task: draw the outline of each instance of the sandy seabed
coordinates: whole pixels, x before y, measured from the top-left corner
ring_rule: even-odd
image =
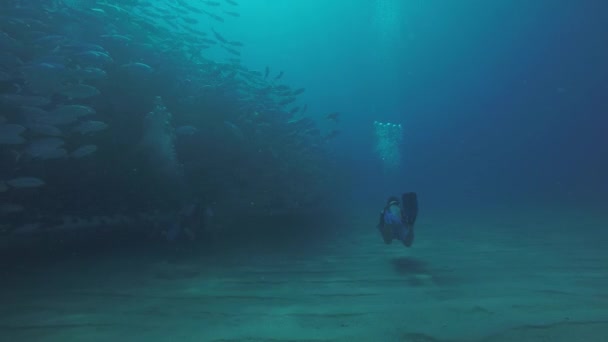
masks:
[[[428,213],[417,222],[415,247],[407,249],[397,241],[387,247],[373,227],[374,220],[353,218],[352,227],[327,227],[339,230],[339,234],[260,248],[255,244],[206,253],[181,253],[173,258],[165,252],[159,254],[123,251],[88,257],[65,258],[41,267],[18,268],[4,275],[0,296],[0,341],[9,341],[326,341],[608,341],[608,214],[584,211],[522,210],[515,213],[508,211],[468,214]]]

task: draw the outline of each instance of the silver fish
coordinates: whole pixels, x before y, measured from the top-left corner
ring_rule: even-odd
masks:
[[[76,158],[76,159],[84,157],[89,155],[93,153],[98,149],[96,145],[84,145],[73,151],[70,155],[72,158]]]
[[[99,68],[93,67],[87,67],[72,71],[72,77],[78,80],[99,80],[107,78],[107,72]]]
[[[64,141],[60,139],[56,138],[42,138],[31,141],[25,150],[26,154],[35,159],[40,159],[44,160],[49,159],[55,159],[64,157],[68,153],[61,147],[64,145]]]
[[[7,135],[16,135],[20,134],[25,131],[25,127],[15,124],[0,124],[0,136]]]
[[[63,135],[62,131],[58,128],[52,125],[41,123],[35,123],[35,122],[30,124],[26,124],[27,128],[32,132],[39,135],[54,137],[62,136]]]
[[[53,126],[60,125],[66,125],[75,122],[79,119],[79,116],[61,113],[62,112],[54,113],[50,113],[40,108],[31,106],[23,106],[20,108],[29,126],[30,125],[49,125]]]
[[[88,120],[90,121],[86,121],[82,122],[73,129],[74,131],[79,133],[85,135],[97,132],[104,130],[108,128],[108,126],[105,122],[98,121]]]
[[[0,69],[0,82],[4,82],[9,81],[14,78],[9,74],[9,73]]]
[[[71,99],[78,99],[89,98],[100,94],[99,90],[95,87],[83,84],[78,84],[76,85],[69,86],[59,91],[59,93]]]
[[[101,38],[111,41],[120,43],[127,44],[131,42],[132,40],[130,37],[122,35],[116,34],[109,34],[107,35],[102,35]]]
[[[86,65],[90,66],[94,66],[107,64],[114,62],[110,55],[100,51],[85,51],[81,52],[72,55],[72,59],[77,62]]]
[[[14,188],[32,188],[39,187],[45,185],[45,182],[41,179],[33,177],[17,177],[19,178],[14,178],[7,181],[6,180],[6,184],[7,184]]]
[[[0,96],[0,102],[12,105],[19,106],[35,106],[35,107],[48,105],[51,101],[49,98],[41,96],[33,96],[14,94],[4,94]]]
[[[94,109],[90,107],[81,105],[64,105],[66,106],[61,106],[52,111],[52,115],[61,116],[75,117],[79,117],[91,115],[97,113]]]
[[[24,143],[25,139],[19,135],[24,131],[25,131],[25,127],[19,125],[13,124],[0,124],[0,145],[15,145]]]
[[[57,159],[61,159],[67,157],[67,151],[63,148],[40,148],[42,149],[34,150],[30,149],[26,151],[31,158],[43,160]]]
[[[122,65],[121,68],[128,71],[129,72],[146,74],[144,73],[150,73],[154,72],[154,69],[148,65],[143,63],[135,62],[137,63],[131,63]]]

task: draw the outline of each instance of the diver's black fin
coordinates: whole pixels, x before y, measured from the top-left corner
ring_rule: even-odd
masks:
[[[410,226],[414,225],[417,217],[418,211],[418,203],[417,196],[415,192],[410,192],[402,194],[402,201],[403,213],[402,213],[404,221]]]

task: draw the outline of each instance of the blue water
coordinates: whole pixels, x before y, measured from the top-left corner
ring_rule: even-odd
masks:
[[[0,336],[12,341],[468,341],[604,341],[608,337],[606,228],[608,224],[608,101],[608,3],[601,1],[551,1],[257,0],[217,1],[167,0],[157,1],[11,0],[0,6],[0,300]],[[420,207],[413,247],[384,243],[375,225],[388,197],[416,191]],[[386,138],[380,131],[385,128],[397,132]]]

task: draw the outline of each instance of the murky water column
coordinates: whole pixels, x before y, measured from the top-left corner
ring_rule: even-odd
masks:
[[[376,151],[383,164],[386,171],[394,171],[400,168],[401,164],[401,147],[403,143],[403,130],[401,124],[385,123],[374,121],[374,130],[376,141]]]
[[[376,53],[381,62],[387,62],[392,61],[394,55],[393,53],[396,47],[402,39],[403,15],[403,9],[405,0],[374,0],[372,24],[376,34],[377,44]]]

